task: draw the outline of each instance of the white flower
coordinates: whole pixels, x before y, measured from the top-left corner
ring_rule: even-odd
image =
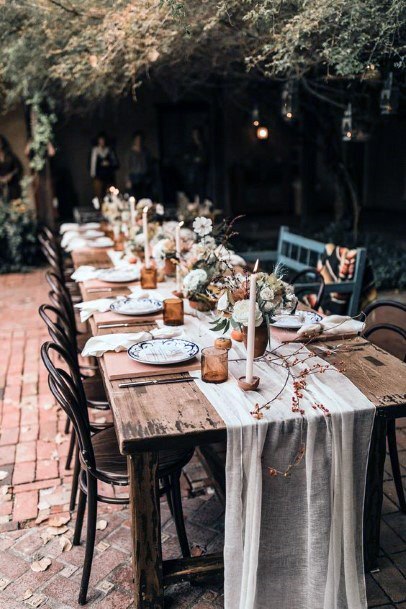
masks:
[[[212,220],[208,218],[203,217],[199,217],[194,220],[193,224],[193,228],[196,233],[201,237],[203,237],[211,233],[212,229]]]
[[[156,203],[156,214],[159,215],[163,215],[164,213],[164,206],[162,204],[158,203],[157,205]]]
[[[249,300],[242,300],[236,302],[234,306],[233,311],[232,317],[236,322],[245,326],[248,326],[249,314]],[[255,303],[255,326],[257,327],[261,325],[263,320],[262,314],[258,307],[258,303]]]
[[[207,273],[202,269],[194,269],[185,276],[183,281],[183,285],[187,292],[192,292],[196,291],[200,284],[204,284],[207,280]]]
[[[134,243],[139,246],[144,246],[145,241],[144,236],[144,235],[142,232],[134,236]]]
[[[219,311],[223,311],[227,310],[229,303],[228,299],[227,292],[224,292],[217,302],[217,310]]]
[[[151,199],[145,198],[143,198],[138,201],[137,206],[136,205],[137,210],[142,210],[146,207],[149,208],[153,206],[153,203]]]
[[[265,313],[266,311],[267,313],[272,311],[274,307],[274,304],[271,302],[266,302],[263,307]]]
[[[274,298],[274,290],[268,287],[264,287],[260,292],[260,298],[265,301],[272,301]]]

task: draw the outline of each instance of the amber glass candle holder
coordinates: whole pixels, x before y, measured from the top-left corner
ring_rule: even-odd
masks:
[[[207,347],[202,350],[201,355],[201,378],[204,382],[211,383],[222,383],[228,380],[228,351],[225,349],[221,349],[214,347]]]
[[[154,267],[146,268],[144,265],[141,269],[141,287],[145,289],[157,289],[157,269]]]
[[[179,326],[184,324],[184,311],[183,300],[176,298],[168,298],[163,301],[163,321],[164,325],[171,326]]]

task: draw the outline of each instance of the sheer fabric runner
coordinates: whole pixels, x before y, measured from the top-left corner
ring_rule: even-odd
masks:
[[[305,411],[305,418],[291,411],[292,385],[290,380],[280,397],[264,413],[263,420],[255,420],[250,413],[257,402],[262,404],[278,393],[286,380],[286,370],[275,362],[254,364],[254,373],[261,377],[260,392],[242,393],[235,380],[245,374],[245,362],[229,361],[230,377],[228,382],[220,385],[206,384],[196,377],[196,383],[226,423],[228,433],[226,475],[225,562],[225,609],[362,609],[367,607],[366,599],[362,543],[363,509],[367,460],[375,409],[371,402],[342,374],[335,370],[311,375],[301,405]],[[201,347],[212,345],[214,336],[209,328],[206,316],[200,314],[200,320],[185,316],[185,334]],[[302,438],[307,450],[303,461],[292,470],[289,478],[269,476],[269,467],[284,471],[297,455]],[[280,347],[278,354],[288,355],[298,350],[298,344],[287,344]],[[322,403],[331,413],[328,418],[311,407],[314,402]],[[230,358],[245,357],[245,349],[238,344],[230,353]],[[314,356],[310,361],[295,367],[295,372],[317,362],[326,363]],[[303,347],[301,358],[309,352]],[[273,340],[272,349],[278,345]]]

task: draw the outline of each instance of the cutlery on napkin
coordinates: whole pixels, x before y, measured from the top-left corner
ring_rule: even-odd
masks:
[[[111,303],[113,302],[113,298],[102,298],[93,300],[81,302],[74,305],[74,307],[80,309],[80,318],[82,323],[86,321],[96,312],[107,312],[110,308]]]
[[[118,352],[127,350],[132,345],[154,338],[172,338],[180,336],[183,332],[183,329],[177,328],[166,328],[155,328],[150,331],[142,331],[138,333],[124,333],[101,335],[90,338],[86,343],[82,352],[82,357],[87,357],[91,356],[98,357],[102,356],[107,351],[113,351]]]
[[[350,336],[359,334],[363,331],[365,324],[362,322],[355,320],[348,316],[335,315],[331,315],[325,317],[317,323],[302,326],[297,332],[297,336],[303,339],[307,339],[314,338],[321,335],[326,336],[335,336],[346,335]]]

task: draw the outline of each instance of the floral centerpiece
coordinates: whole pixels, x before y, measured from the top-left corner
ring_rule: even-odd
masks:
[[[189,301],[192,307],[207,311],[214,309],[225,277],[234,272],[235,264],[245,265],[245,262],[227,247],[229,240],[237,233],[233,233],[233,226],[237,218],[230,222],[223,222],[214,228],[211,218],[199,217],[193,221],[193,228],[197,238],[185,256],[183,262],[184,277],[183,282],[183,294]]]
[[[291,312],[295,307],[297,302],[293,286],[284,281],[278,266],[273,273],[258,272],[256,276],[256,301],[255,326],[263,329],[257,333],[266,337],[265,346],[268,341],[268,328],[276,314],[283,310]],[[213,330],[226,332],[230,327],[240,330],[244,335],[248,326],[249,308],[249,280],[247,274],[238,273],[225,278],[223,289],[217,304],[218,317],[213,323]]]

